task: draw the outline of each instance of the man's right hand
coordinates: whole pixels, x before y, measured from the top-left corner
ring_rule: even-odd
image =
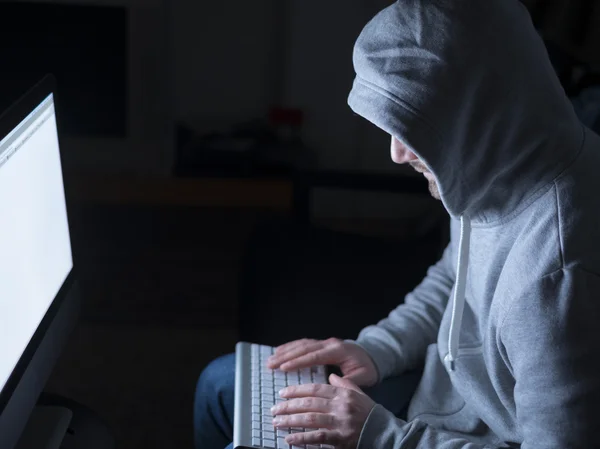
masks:
[[[268,359],[267,366],[271,369],[280,369],[284,371],[290,371],[318,365],[334,365],[339,366],[344,378],[351,380],[359,386],[368,387],[375,385],[378,379],[377,369],[367,352],[361,347],[353,343],[334,338],[322,341],[306,339],[294,341],[277,347],[274,354]]]

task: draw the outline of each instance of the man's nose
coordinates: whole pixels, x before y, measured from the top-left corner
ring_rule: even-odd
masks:
[[[418,159],[414,153],[408,149],[408,147],[396,138],[392,136],[391,149],[391,157],[393,161],[397,164],[404,164],[414,160]]]

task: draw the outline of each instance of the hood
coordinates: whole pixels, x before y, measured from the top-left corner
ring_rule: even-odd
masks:
[[[354,64],[357,75],[349,99],[349,105],[357,113],[406,144],[428,167],[436,178],[445,208],[454,217],[467,216],[470,221],[490,223],[514,213],[561,172],[577,155],[583,143],[583,129],[551,65],[544,44],[533,27],[529,13],[518,0],[401,0],[382,11],[364,29],[355,45]]]

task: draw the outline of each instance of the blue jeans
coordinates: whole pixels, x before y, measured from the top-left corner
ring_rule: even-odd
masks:
[[[228,354],[212,361],[203,371],[198,381],[196,390],[194,408],[194,436],[196,449],[233,449],[233,427],[235,354]],[[421,378],[421,372],[415,371],[398,377],[385,380],[377,386],[363,390],[376,402],[380,404],[400,418],[405,418],[408,404]]]

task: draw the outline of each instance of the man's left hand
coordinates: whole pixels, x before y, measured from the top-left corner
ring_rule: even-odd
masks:
[[[318,429],[308,432],[291,434],[286,437],[286,442],[291,445],[315,445],[322,444],[334,446],[338,449],[356,449],[358,444],[360,435],[368,416],[375,404],[358,386],[351,381],[333,374],[329,377],[330,385],[318,384],[310,384],[287,387],[280,392],[282,398],[289,399],[274,406],[272,410],[274,417],[273,425],[278,428],[299,428]]]

